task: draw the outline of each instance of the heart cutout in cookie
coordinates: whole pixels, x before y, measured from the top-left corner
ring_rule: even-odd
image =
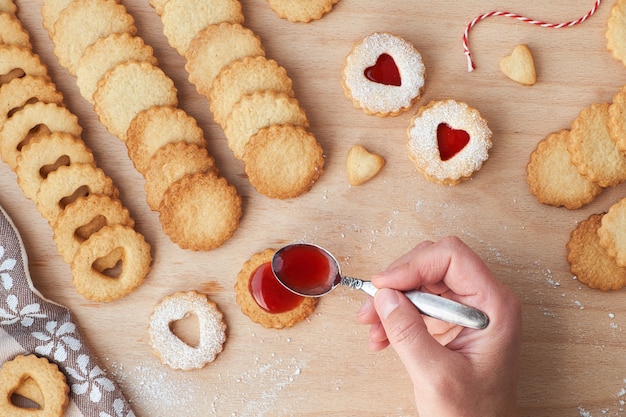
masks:
[[[501,72],[514,81],[520,84],[528,86],[534,85],[536,81],[536,74],[533,57],[529,48],[524,43],[516,46],[511,54],[501,60],[499,65]]]
[[[447,123],[442,123],[438,125],[437,132],[437,138],[440,157],[442,161],[446,161],[452,158],[469,144],[470,136],[465,130],[452,128]]]
[[[401,86],[401,79],[399,70],[392,56],[383,52],[378,58],[374,65],[365,69],[364,74],[367,79],[374,82],[387,85]]]

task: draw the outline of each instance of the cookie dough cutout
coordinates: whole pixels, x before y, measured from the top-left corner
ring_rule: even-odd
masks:
[[[64,132],[79,138],[82,133],[82,129],[78,122],[78,118],[65,107],[52,103],[35,102],[27,105],[13,114],[11,118],[9,118],[0,131],[0,155],[5,163],[16,171],[18,158],[22,149],[30,141],[41,135],[47,135],[53,132]]]
[[[401,38],[388,33],[375,33],[364,38],[356,44],[346,58],[342,73],[342,83],[346,97],[350,99],[355,107],[361,109],[368,114],[381,117],[396,116],[411,108],[420,97],[425,81],[426,71],[420,54],[411,43]]]
[[[121,224],[132,228],[135,224],[128,210],[122,204],[120,200],[106,195],[98,194],[92,194],[85,197],[81,197],[65,207],[58,217],[53,229],[54,233],[53,237],[57,245],[58,251],[66,263],[71,264],[82,243],[88,240],[91,235],[106,226]]]
[[[615,261],[607,252],[600,242],[598,230],[603,222],[603,214],[593,214],[586,220],[580,222],[576,229],[572,231],[567,247],[568,253],[567,257],[571,271],[581,283],[603,291],[618,290],[626,285],[626,268],[618,266]]]
[[[500,61],[499,66],[502,73],[512,80],[524,86],[533,86],[536,82],[536,73],[533,56],[528,46],[524,44],[520,44],[515,47],[511,55],[505,57]]]
[[[626,155],[618,149],[610,135],[608,125],[610,104],[606,103],[599,103],[582,110],[572,124],[568,149],[571,155],[572,162],[578,169],[580,173],[602,187],[609,187],[614,186],[626,180]]]
[[[112,179],[105,174],[103,170],[91,164],[79,163],[75,163],[68,166],[62,166],[50,173],[47,177],[41,184],[36,197],[37,208],[44,218],[48,220],[50,225],[54,227],[60,214],[66,206],[79,197],[91,194],[101,194],[110,196],[117,199],[119,196],[119,191],[113,183]]]
[[[215,303],[209,300],[206,295],[193,291],[187,292],[177,292],[165,297],[156,305],[150,318],[149,329],[149,338],[154,354],[166,365],[174,369],[189,370],[202,368],[208,363],[213,362],[221,351],[226,340],[226,325],[223,321],[223,315]],[[173,322],[182,320],[192,314],[196,314],[199,324],[199,343],[197,347],[190,346],[173,333],[170,326]]]
[[[291,292],[281,285],[273,274],[270,262],[276,250],[270,249],[265,250],[255,254],[247,261],[243,265],[241,270],[237,276],[237,280],[235,285],[236,299],[241,308],[242,312],[254,322],[268,328],[280,329],[292,326],[306,319],[314,310],[318,302],[317,298],[302,297]]]
[[[75,163],[91,164],[95,166],[95,161],[92,153],[81,139],[67,133],[56,131],[50,134],[32,139],[27,145],[23,146],[17,160],[17,166],[16,171],[18,184],[23,191],[26,197],[34,201],[41,184],[49,174],[61,166],[66,166]]]
[[[302,127],[287,124],[283,125],[274,125],[262,129],[252,137],[247,145],[243,156],[244,168],[250,182],[258,192],[272,198],[284,199],[293,198],[309,191],[322,174],[324,163],[323,151],[313,135]]]
[[[4,363],[0,369],[0,399],[0,416],[22,416],[39,415],[49,417],[63,417],[69,404],[69,387],[65,377],[56,364],[50,362],[45,358],[32,355],[19,355],[11,360]],[[36,402],[40,408],[35,410],[19,408],[11,402],[12,393],[23,394],[27,398]],[[36,396],[30,395],[35,389],[19,390],[22,385],[39,388]]]
[[[532,152],[527,168],[527,175],[526,179],[532,193],[540,203],[558,207],[563,206],[572,210],[577,209],[591,202],[602,192],[603,188],[581,175],[578,170],[571,162],[570,154],[567,149],[570,131],[564,129],[557,133],[552,133],[538,143],[537,148]]]
[[[34,54],[30,48],[20,47],[20,46],[0,44],[0,87],[6,84],[14,79],[29,75],[37,77],[45,77],[49,79],[46,66],[41,61],[38,55]]]
[[[184,249],[198,250],[209,250],[219,247],[232,236],[238,226],[242,211],[242,201],[235,188],[222,177],[218,177],[215,173],[198,173],[191,175],[186,175],[171,185],[165,192],[159,208],[160,220],[164,231],[170,239]]]
[[[364,147],[360,145],[355,145],[349,150],[346,161],[346,170],[349,183],[353,186],[358,186],[368,181],[378,174],[385,164],[385,159],[381,156],[375,153],[369,151]]]
[[[601,226],[598,231],[600,243],[606,250],[609,256],[613,258],[619,267],[626,267],[626,199],[623,199],[612,205],[607,213],[603,216]]]
[[[312,21],[321,19],[326,14],[330,12],[335,4],[339,2],[339,0],[268,0],[270,7],[276,14],[280,18],[289,20],[291,22],[300,22],[307,23]]]
[[[3,126],[10,117],[26,105],[35,101],[46,103],[54,103],[60,106],[63,105],[63,94],[57,90],[55,85],[46,77],[37,77],[26,75],[26,76],[14,79],[0,87],[0,126]]]
[[[72,280],[77,292],[87,299],[98,302],[111,302],[129,294],[142,284],[150,269],[151,261],[150,246],[145,240],[143,236],[130,227],[119,224],[105,226],[90,236],[85,242],[81,244],[71,264],[71,268],[73,276]],[[114,276],[109,276],[107,271],[116,268],[119,264],[122,270]]]
[[[487,124],[486,120],[482,118],[478,111],[465,103],[452,100],[434,101],[426,106],[420,108],[418,112],[413,118],[408,129],[408,139],[409,155],[419,172],[423,173],[430,181],[446,185],[456,185],[469,178],[480,169],[489,156],[488,152],[492,145],[491,137],[492,133]]]

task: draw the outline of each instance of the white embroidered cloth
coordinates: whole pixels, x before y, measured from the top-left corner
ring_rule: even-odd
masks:
[[[116,385],[97,364],[95,359],[83,341],[69,309],[44,298],[33,285],[28,268],[28,260],[20,235],[12,221],[2,207],[0,207],[0,365],[18,355],[33,353],[57,364],[66,377],[70,390],[70,403],[65,414],[68,417],[136,417],[122,393]]]

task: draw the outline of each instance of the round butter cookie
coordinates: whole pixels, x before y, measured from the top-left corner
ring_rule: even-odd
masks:
[[[165,192],[159,208],[160,220],[164,231],[170,239],[184,249],[199,250],[210,250],[220,246],[231,237],[238,226],[242,211],[242,200],[233,186],[229,184],[225,178],[219,177],[214,173],[199,173],[186,175],[171,185]]]
[[[309,128],[309,123],[304,110],[296,99],[291,97],[284,93],[279,93],[269,90],[255,92],[245,96],[234,106],[230,115],[227,120],[224,131],[229,147],[233,152],[236,158],[242,159],[247,144],[251,137],[261,129],[276,124],[290,124]]]
[[[237,280],[235,285],[236,299],[243,313],[253,321],[267,328],[279,329],[292,326],[306,319],[314,310],[317,304],[318,298],[303,297],[295,294],[286,289],[275,277],[271,268],[271,260],[276,250],[270,249],[265,250],[255,254],[247,261],[243,265],[241,270],[237,276]]]
[[[172,106],[154,106],[141,112],[133,119],[127,132],[127,139],[126,144],[129,156],[138,171],[145,175],[152,157],[159,149],[168,144],[183,141],[195,144],[204,148],[207,144],[203,132],[198,125],[196,120],[183,110]]]
[[[197,37],[191,42],[185,56],[187,61],[185,68],[189,75],[189,81],[194,84],[198,92],[209,98],[211,88],[215,79],[223,68],[235,61],[248,56],[264,56],[265,52],[260,39],[253,31],[236,23],[223,22],[219,24],[210,25],[199,33]]]
[[[311,133],[301,127],[288,124],[274,125],[259,130],[256,134],[252,136],[245,148],[245,152],[243,156],[244,168],[250,182],[258,192],[272,198],[277,198],[281,199],[294,198],[310,190],[313,185],[323,173],[324,160],[322,148]]]
[[[395,116],[409,109],[420,97],[425,82],[426,72],[421,56],[411,43],[399,37],[386,33],[375,33],[364,38],[356,44],[346,58],[342,72],[343,78],[342,82],[345,94],[353,103],[355,107],[361,109],[368,114],[375,115],[380,117]]]
[[[124,62],[131,61],[147,62],[156,66],[158,62],[154,56],[152,47],[144,43],[143,39],[137,36],[133,36],[125,32],[123,33],[114,33],[99,39],[93,44],[86,48],[85,52],[78,62],[76,73],[76,82],[80,90],[81,95],[87,100],[94,104],[93,96],[97,88],[99,80],[103,79],[107,72],[119,64]]]
[[[186,175],[201,172],[212,172],[217,173],[214,158],[208,153],[207,149],[196,144],[183,141],[178,142],[169,143],[156,151],[151,160],[145,175],[145,180],[146,201],[151,209],[157,211],[163,198],[165,191],[175,182]]]
[[[135,35],[137,30],[132,16],[126,12],[126,8],[115,0],[74,0],[68,4],[66,8],[61,11],[57,20],[54,25],[54,34],[52,38],[54,45],[54,52],[62,66],[68,69],[71,74],[76,75],[80,58],[84,55],[86,48],[93,44],[99,39],[114,33],[122,33],[126,32]]]
[[[163,32],[169,43],[179,54],[184,56],[189,47],[190,42],[204,29],[211,24],[218,24],[224,22],[243,24],[244,20],[241,3],[237,0],[196,0],[192,1],[186,0],[168,0],[164,6],[161,16],[163,27]]]
[[[289,20],[291,22],[300,22],[307,23],[311,21],[321,19],[323,15],[330,12],[334,5],[340,0],[268,0],[271,9],[275,12],[278,17]]]
[[[599,232],[605,213],[593,214],[587,219],[579,223],[577,227],[571,232],[570,239],[566,245],[568,254],[567,259],[570,265],[570,270],[580,282],[589,286],[603,291],[618,290],[626,285],[626,268],[619,266],[602,245]]]
[[[10,45],[14,45],[26,48],[31,48],[31,45],[28,33],[23,28],[20,21],[15,15],[4,12],[0,9],[0,44]]]
[[[593,201],[604,189],[579,173],[578,169],[571,162],[570,154],[567,149],[569,138],[569,130],[564,129],[556,133],[552,133],[538,143],[536,148],[532,153],[527,168],[527,182],[531,192],[540,203],[552,205],[558,207],[563,206],[569,209],[577,209]]]
[[[158,67],[146,62],[131,61],[119,64],[108,72],[98,83],[98,87],[93,97],[95,104],[95,109],[99,119],[111,133],[125,142],[127,138],[127,131],[133,119],[142,111],[158,105],[178,106],[177,90],[172,80]]]
[[[477,110],[464,103],[451,100],[444,101],[434,101],[421,108],[411,121],[408,131],[408,138],[409,156],[414,162],[418,171],[422,172],[428,179],[434,182],[446,185],[455,185],[470,178],[474,172],[480,169],[489,156],[488,152],[492,145],[491,137],[492,133],[487,124],[486,120],[482,118]]]
[[[246,57],[232,63],[221,71],[213,83],[209,98],[211,111],[214,119],[223,129],[226,125],[226,121],[235,105],[246,95],[251,94],[257,91],[270,90],[280,93],[284,93],[291,97],[295,96],[292,87],[292,80],[288,77],[286,69],[273,60],[262,56]]]

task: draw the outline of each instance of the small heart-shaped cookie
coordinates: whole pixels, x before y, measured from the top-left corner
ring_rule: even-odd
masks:
[[[520,84],[528,86],[534,85],[536,82],[536,74],[533,57],[529,48],[524,43],[516,46],[511,54],[501,60],[499,65],[501,72],[514,81]]]
[[[366,182],[372,178],[381,170],[385,163],[385,159],[379,155],[368,151],[367,149],[360,145],[354,145],[347,154],[346,169],[349,183],[354,186],[360,185]]]

